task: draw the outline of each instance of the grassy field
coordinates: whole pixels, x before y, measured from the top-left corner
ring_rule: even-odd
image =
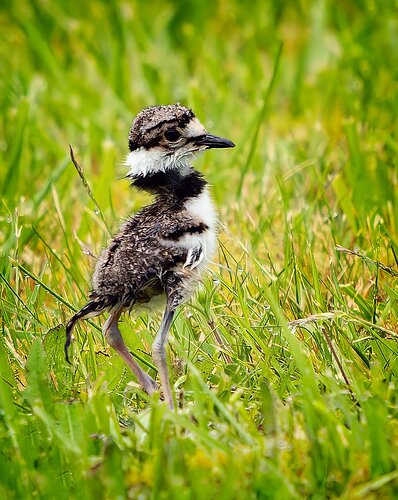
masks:
[[[20,0],[0,6],[0,286],[0,498],[53,498],[161,498],[184,499],[394,498],[398,496],[398,291],[398,176],[397,172],[398,134],[398,21],[395,0],[218,1],[108,1]],[[66,320],[86,302],[94,260],[122,220],[150,199],[130,189],[123,177],[128,131],[133,116],[144,106],[177,102],[190,106],[211,132],[233,139],[238,146],[231,151],[205,153],[195,165],[208,176],[221,217],[219,256],[197,297],[180,310],[173,327],[168,357],[179,409],[172,413],[156,398],[147,398],[121,360],[105,344],[100,331],[101,319],[82,323],[76,331],[72,367],[64,363],[63,350]],[[120,323],[127,345],[152,375],[156,376],[149,353],[160,318],[130,315]],[[72,144],[93,194],[92,198],[69,159],[68,144]]]

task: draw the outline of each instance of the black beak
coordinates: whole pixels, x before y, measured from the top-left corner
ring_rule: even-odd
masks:
[[[231,141],[227,139],[223,138],[207,133],[203,135],[192,139],[196,145],[201,146],[205,146],[208,148],[230,148],[235,147],[235,144]]]

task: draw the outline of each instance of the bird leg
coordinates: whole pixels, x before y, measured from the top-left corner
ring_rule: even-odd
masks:
[[[166,348],[167,338],[174,315],[176,307],[173,300],[168,299],[166,309],[158,332],[152,346],[152,352],[153,360],[158,370],[164,397],[170,409],[174,409],[174,404],[172,392],[170,384],[167,364],[166,359]]]
[[[104,335],[109,345],[116,350],[133,372],[137,378],[141,386],[149,395],[158,390],[158,385],[139,365],[133,358],[130,352],[126,346],[117,325],[123,308],[118,308],[111,311],[110,315],[106,321],[102,329]]]

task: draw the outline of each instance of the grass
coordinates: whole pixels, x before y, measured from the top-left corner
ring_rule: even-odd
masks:
[[[398,26],[394,1],[333,2],[329,0],[229,2],[180,1],[144,2],[78,2],[24,0],[1,5],[0,147],[1,320],[0,367],[0,494],[2,498],[351,498],[392,498],[398,496],[397,303],[398,234],[397,119]],[[104,345],[97,318],[78,327],[71,368],[63,361],[64,323],[86,301],[94,259],[123,219],[149,199],[129,189],[122,166],[131,119],[143,106],[180,101],[190,106],[211,131],[235,140],[237,147],[231,152],[209,152],[196,163],[210,180],[222,222],[218,262],[195,300],[180,310],[174,324],[168,357],[180,410],[171,413],[157,398],[147,398],[118,357]],[[156,376],[149,353],[159,317],[124,317],[121,328],[129,347],[150,373]],[[91,198],[68,157],[71,143],[92,192]]]

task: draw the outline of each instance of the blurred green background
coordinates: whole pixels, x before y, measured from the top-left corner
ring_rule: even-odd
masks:
[[[397,495],[397,296],[396,287],[398,216],[397,212],[398,4],[392,0],[210,1],[101,1],[21,0],[0,3],[0,257],[2,342],[0,346],[0,490],[2,498],[125,498],[381,498]],[[128,132],[133,116],[144,106],[178,102],[190,107],[211,132],[233,139],[237,146],[232,152],[207,152],[196,164],[208,177],[221,217],[219,265],[214,267],[198,298],[177,317],[170,352],[175,388],[183,409],[172,415],[157,401],[148,401],[117,357],[106,348],[99,332],[100,321],[82,326],[76,342],[73,368],[66,367],[62,356],[63,324],[87,297],[93,260],[123,219],[150,199],[130,189],[123,179]],[[121,326],[129,347],[152,372],[149,350],[159,320],[126,318]],[[95,199],[94,204],[68,157],[71,143]],[[355,251],[357,255],[336,251],[336,245]]]

